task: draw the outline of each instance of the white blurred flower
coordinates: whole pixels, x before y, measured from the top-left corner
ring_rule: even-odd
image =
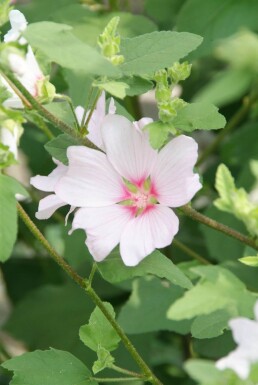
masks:
[[[241,317],[233,319],[229,321],[229,325],[232,331],[233,337],[235,341],[238,345],[236,349],[230,353],[225,357],[221,359],[216,362],[216,367],[221,370],[227,369],[228,368],[233,370],[240,378],[244,380],[248,378],[250,372],[250,368],[252,363],[258,362],[258,301],[257,301],[254,308],[255,320],[251,320],[246,318]]]
[[[31,47],[28,45],[27,52],[24,57],[20,55],[15,53],[11,53],[8,58],[9,64],[12,71],[13,71],[17,78],[31,94],[35,97],[39,96],[39,84],[45,77],[41,70],[35,57]],[[11,28],[4,37],[4,40],[6,43],[16,41],[23,45],[27,43],[25,38],[21,37],[21,33],[25,30],[27,26],[27,22],[24,16],[20,11],[16,10],[12,10],[9,15],[11,26]],[[12,96],[5,101],[3,105],[8,108],[23,108],[23,104],[20,98],[16,94],[5,79],[1,77],[1,81],[4,86],[8,89]]]

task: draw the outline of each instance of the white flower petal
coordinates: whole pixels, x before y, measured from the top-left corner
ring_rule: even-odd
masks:
[[[258,361],[258,348],[257,350],[258,342],[258,322],[241,317],[229,320],[229,325],[232,330],[234,340],[239,346],[239,348],[249,351],[249,356],[252,357]]]
[[[144,117],[142,118],[138,121],[133,122],[134,126],[139,130],[142,131],[145,125],[149,124],[153,122],[153,119],[152,118]]]
[[[49,192],[53,192],[57,183],[62,176],[64,176],[68,168],[65,164],[64,166],[61,162],[56,163],[58,164],[56,168],[47,176],[42,176],[38,175],[36,176],[31,178],[30,183],[36,188],[42,191]]]
[[[134,183],[140,183],[150,175],[157,157],[157,151],[151,148],[151,147],[145,134],[140,133],[130,121],[124,117],[119,115],[107,115],[104,119],[101,129],[106,152],[109,160],[120,175]]]
[[[78,207],[96,207],[107,206],[123,200],[124,194],[122,181],[120,177],[109,162],[105,154],[95,150],[82,146],[70,146],[67,151],[69,162],[68,170],[65,176],[61,178],[56,187],[55,191],[60,198],[72,205]]]
[[[115,114],[116,110],[116,106],[115,105],[114,99],[111,97],[108,110],[108,114]]]
[[[250,364],[246,358],[242,356],[240,351],[237,348],[236,350],[232,352],[227,356],[221,359],[216,362],[216,367],[220,370],[228,369],[232,369],[240,378],[244,380],[248,378],[249,373],[250,369]]]
[[[154,169],[151,175],[152,182],[157,193],[157,197],[160,203],[172,207],[179,207],[189,202],[198,190],[202,187],[200,183],[198,174],[193,174],[193,168],[197,159],[198,154],[197,151],[198,147],[194,139],[183,135],[181,135],[172,140],[159,152],[157,161]]]
[[[179,220],[172,210],[167,207],[156,205],[148,211],[137,217],[132,218],[125,228],[125,229],[121,236],[120,249],[122,259],[127,266],[135,266],[144,258],[155,250],[155,248],[161,248],[167,246],[172,242],[174,235],[178,232],[179,224]]]
[[[16,10],[12,10],[9,14],[10,23],[12,28],[8,31],[4,37],[4,42],[8,43],[9,42],[16,41],[19,39],[21,32],[25,30],[27,26],[27,22],[25,17],[20,11]]]
[[[131,214],[124,206],[118,205],[112,205],[107,207],[93,208],[80,208],[75,214],[72,226],[72,230],[79,229],[84,229],[87,234],[86,244],[95,261],[102,261],[107,256],[108,256],[115,246],[120,242],[121,234],[125,226],[130,219]]]
[[[46,219],[50,218],[57,209],[61,207],[66,205],[67,203],[64,202],[54,194],[52,194],[40,200],[38,210],[36,213],[36,218],[41,220],[42,219]]]

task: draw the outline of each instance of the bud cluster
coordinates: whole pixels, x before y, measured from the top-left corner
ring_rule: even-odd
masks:
[[[119,65],[123,63],[124,61],[124,56],[122,55],[117,55],[120,51],[120,36],[117,32],[117,28],[119,23],[120,18],[118,17],[113,17],[105,28],[102,34],[99,35],[98,41],[98,45],[100,46],[103,56],[105,56],[111,63],[115,65]]]
[[[167,69],[163,69],[156,72],[154,76],[154,79],[156,83],[156,88],[155,95],[159,111],[159,116],[160,120],[164,123],[171,123],[176,116],[178,111],[186,105],[185,101],[177,97],[172,99],[172,92],[174,85],[184,80],[189,77],[191,70],[191,65],[186,62],[181,64],[177,62],[172,66]]]

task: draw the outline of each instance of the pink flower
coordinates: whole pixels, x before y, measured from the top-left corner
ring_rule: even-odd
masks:
[[[197,159],[197,143],[191,138],[183,135],[171,140],[159,153],[150,146],[147,133],[141,130],[146,121],[134,124],[124,117],[117,115],[109,115],[104,118],[101,129],[103,142],[106,154],[81,146],[72,146],[68,148],[67,153],[69,164],[66,174],[60,178],[55,188],[55,192],[63,201],[80,208],[75,214],[72,226],[73,230],[80,228],[85,230],[87,234],[86,245],[96,261],[102,261],[120,242],[120,251],[122,259],[127,266],[135,266],[156,248],[162,248],[170,244],[178,230],[179,222],[177,217],[169,207],[179,207],[190,201],[194,195],[201,187],[198,175],[193,173],[193,167]]]
[[[31,178],[31,184],[36,188],[43,191],[47,192],[51,192],[54,194],[49,195],[41,200],[40,199],[38,211],[35,216],[39,219],[48,219],[56,210],[65,205],[70,204],[62,199],[56,194],[54,193],[56,184],[62,176],[64,176],[67,170],[67,166],[58,161],[53,159],[57,166],[48,176],[42,176],[38,175]],[[88,127],[89,134],[87,136],[95,145],[103,149],[103,143],[101,137],[100,131],[100,127],[105,116],[105,92],[103,92],[99,100],[93,113],[90,121]],[[84,113],[84,109],[80,106],[76,108],[76,114],[80,124]],[[111,98],[109,109],[109,113],[115,113],[115,107],[113,98]],[[72,207],[68,214],[75,208]],[[86,116],[88,116],[89,112],[88,110]]]

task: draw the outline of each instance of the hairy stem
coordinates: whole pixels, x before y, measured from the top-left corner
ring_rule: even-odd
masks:
[[[96,106],[99,98],[101,94],[101,92],[99,89],[93,103],[87,118],[85,122],[84,124],[83,122],[82,133],[83,133],[87,132],[87,128],[92,116]]]
[[[142,379],[135,377],[137,378],[129,377],[124,377],[110,378],[92,377],[91,376],[90,380],[95,381],[99,383],[117,382],[134,381],[142,381]]]
[[[196,166],[200,166],[208,157],[211,153],[213,153],[228,134],[231,130],[238,126],[238,125],[245,117],[254,103],[257,99],[257,94],[253,94],[244,98],[243,103],[241,107],[232,117],[228,122],[225,127],[225,128],[221,130],[219,134],[217,135],[215,140],[206,148],[200,156],[196,164]]]
[[[124,374],[134,377],[143,378],[142,374],[136,373],[136,372],[125,369],[113,364],[112,365],[111,367],[110,365],[110,369],[114,369],[113,370],[118,372]]]
[[[91,286],[90,281],[82,277],[75,272],[72,268],[56,251],[49,243],[47,240],[27,214],[19,203],[17,203],[18,212],[21,218],[25,224],[38,241],[42,244],[49,254],[62,269],[81,287],[83,288],[95,304],[102,312],[117,333],[120,337],[124,345],[140,368],[144,376],[145,380],[150,382],[154,385],[162,385],[158,378],[153,374],[151,370],[137,351],[134,346],[126,335],[123,330],[112,315],[108,310],[100,298]]]
[[[83,144],[88,147],[99,150],[90,140],[85,137],[79,136],[78,132],[72,127],[55,116],[40,104],[30,93],[14,75],[9,71],[8,71],[0,65],[0,71],[8,81],[13,90],[17,93],[18,96],[23,98],[29,104],[28,108],[31,108],[35,110],[42,116],[48,120],[51,123],[62,131],[79,140]]]
[[[256,250],[258,250],[258,245],[255,240],[249,237],[242,234],[235,230],[204,215],[198,212],[186,204],[179,209],[187,216],[196,221],[206,225],[231,237],[236,239],[241,242],[255,249]]]
[[[194,259],[195,259],[203,264],[209,265],[210,263],[209,261],[191,249],[178,240],[176,239],[173,240],[173,245],[187,254]]]

